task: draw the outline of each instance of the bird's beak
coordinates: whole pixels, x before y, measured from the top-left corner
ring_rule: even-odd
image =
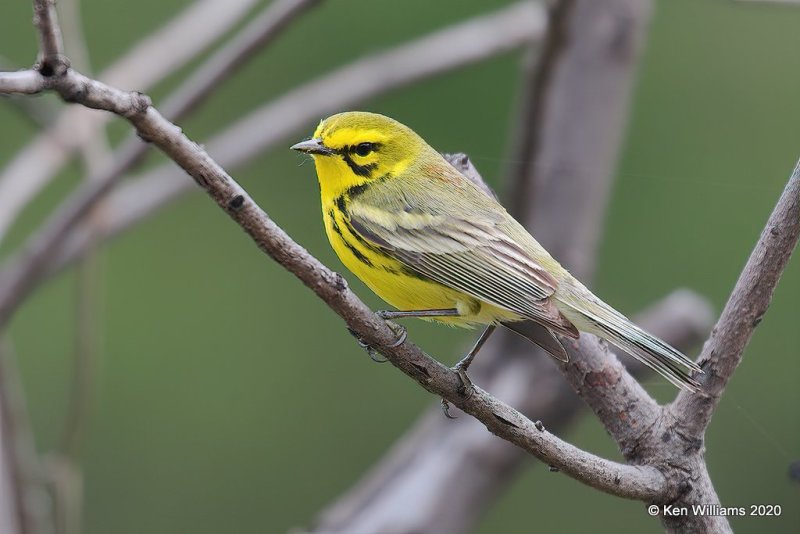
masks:
[[[323,156],[333,155],[335,152],[331,149],[325,146],[320,138],[312,138],[300,142],[290,147],[291,149],[314,155],[325,155]]]

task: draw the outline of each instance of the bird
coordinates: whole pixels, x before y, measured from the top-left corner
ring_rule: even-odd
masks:
[[[639,327],[595,295],[558,263],[496,199],[463,175],[411,128],[389,117],[376,113],[352,111],[335,114],[321,121],[312,136],[290,147],[313,157],[319,184],[323,219],[328,241],[343,264],[395,310],[377,312],[385,320],[413,317],[464,328],[485,327],[472,349],[453,367],[466,382],[467,368],[498,325],[524,336],[563,363],[569,359],[563,342],[578,339],[582,331],[611,343],[648,366],[677,387],[698,393],[701,388],[693,373],[703,373],[697,364],[667,343]]]

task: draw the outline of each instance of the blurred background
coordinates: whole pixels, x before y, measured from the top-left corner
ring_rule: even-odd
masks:
[[[202,194],[193,193],[109,243],[100,254],[98,276],[97,359],[88,425],[80,450],[85,484],[84,520],[86,533],[281,532],[310,525],[319,511],[358,480],[434,399],[392,367],[373,364],[323,302],[253,246],[249,238]],[[594,291],[620,310],[630,314],[678,287],[688,287],[709,298],[717,312],[722,308],[800,152],[800,30],[800,6],[717,0],[659,0],[656,5],[632,103],[631,117],[607,216]],[[781,518],[732,518],[737,532],[798,532],[800,485],[788,477],[789,465],[800,458],[800,329],[796,326],[800,292],[800,262],[796,259],[788,268],[709,429],[706,446],[710,472],[723,505],[782,504]],[[506,4],[479,0],[380,2],[331,0],[301,16],[280,38],[227,82],[181,126],[192,139],[203,140],[266,101],[347,62]],[[411,126],[438,150],[467,152],[486,180],[501,192],[523,55],[519,50],[361,102],[358,108],[387,114]],[[44,285],[15,315],[9,332],[19,361],[38,449],[44,453],[57,446],[64,429],[75,348],[76,274],[71,269]],[[525,471],[480,524],[478,532],[574,531],[608,526],[618,532],[658,532],[661,524],[647,516],[644,505],[608,496],[541,467]],[[302,156],[283,148],[267,152],[233,174],[279,225],[327,265],[342,271],[323,234],[315,172]],[[190,4],[183,0],[82,1],[83,22],[94,71],[102,71],[133,44]],[[14,66],[30,66],[37,46],[29,2],[6,2],[0,22],[0,54]],[[6,258],[84,176],[78,162],[61,173],[23,214],[0,249]],[[453,364],[477,333],[408,322],[411,339],[442,361]],[[0,165],[4,166],[39,130],[16,109],[0,99]],[[586,415],[563,438],[600,455],[621,459],[615,445],[595,419]],[[156,103],[180,82],[194,61],[149,90]],[[676,393],[666,382],[650,377],[646,387],[664,401]],[[352,288],[375,309],[383,306],[363,285],[346,273]],[[117,119],[108,128],[113,143],[127,135],[130,127]],[[314,120],[283,142],[286,147],[313,132]],[[45,96],[37,104],[61,106],[53,96]],[[162,164],[164,158],[151,154],[146,166]]]

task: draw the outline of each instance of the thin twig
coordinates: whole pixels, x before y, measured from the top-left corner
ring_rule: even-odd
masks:
[[[40,59],[38,69],[46,75],[53,72],[51,63],[54,61],[58,62],[63,54],[63,45],[60,27],[56,22],[55,0],[34,0],[33,4],[34,8],[34,23],[38,29],[39,41]]]
[[[46,89],[45,79],[39,72],[32,70],[22,70],[14,72],[4,72],[0,73],[0,94],[10,94],[29,95],[38,93]]]
[[[137,43],[111,66],[98,75],[98,79],[117,87],[134,87],[144,91],[201,53],[211,44],[237,24],[257,2],[257,0],[199,0],[192,3],[165,25]],[[70,107],[58,115],[49,128],[38,135],[11,160],[0,173],[0,242],[18,215],[36,194],[55,176],[76,150],[110,119],[105,113],[88,113],[82,107]],[[18,73],[0,73],[0,93],[32,94],[47,88],[44,78],[31,70]]]
[[[29,120],[35,125],[41,128],[49,127],[57,115],[58,111],[50,101],[42,99],[34,100],[17,96],[10,97],[3,95],[6,99],[0,102],[6,102],[16,109],[21,112],[23,116]],[[9,72],[18,70],[16,66],[6,58],[0,55],[0,72]]]
[[[777,284],[796,246],[800,232],[800,161],[798,161],[783,192],[765,226],[704,348],[698,361],[704,372],[701,378],[704,395],[681,393],[670,407],[673,416],[680,426],[683,434],[701,438],[712,417],[727,384],[742,359],[744,351],[755,329],[759,325],[767,311]]]

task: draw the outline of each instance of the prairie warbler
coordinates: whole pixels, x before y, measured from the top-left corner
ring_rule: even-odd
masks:
[[[699,385],[689,374],[701,369],[675,348],[643,330],[594,295],[555,260],[496,200],[462,175],[410,128],[386,116],[363,112],[346,112],[323,119],[312,137],[290,147],[313,156],[320,185],[323,216],[328,239],[343,264],[379,296],[400,311],[380,312],[383,318],[416,317],[462,327],[487,326],[472,350],[456,366],[462,377],[478,350],[498,324],[529,338],[559,360],[567,361],[567,354],[558,336],[578,339],[580,331],[591,333],[616,345],[650,367],[677,386],[697,392]]]

